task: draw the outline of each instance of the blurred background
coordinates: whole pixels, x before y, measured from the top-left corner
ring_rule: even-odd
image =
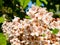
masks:
[[[60,18],[60,0],[0,0],[0,45],[10,45],[10,44],[7,40],[6,42],[6,38],[3,34],[2,30],[1,26],[2,28],[2,23],[6,20],[7,21],[11,21],[14,17],[15,16],[22,18],[21,19],[25,18],[29,18],[29,15],[28,17],[26,13],[29,9],[29,7],[30,9],[33,3],[34,5],[47,8],[47,9],[49,12],[53,12],[54,13],[53,17],[56,18]]]

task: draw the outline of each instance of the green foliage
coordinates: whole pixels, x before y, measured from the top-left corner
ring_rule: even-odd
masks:
[[[43,1],[47,6],[48,2],[45,0],[40,0]]]
[[[5,19],[5,17],[4,19],[1,15],[0,19],[0,23],[3,23]]]
[[[52,29],[51,28],[52,34],[56,34],[60,31],[56,28]]]
[[[25,16],[25,18],[30,19],[31,19],[30,16]]]
[[[6,38],[1,32],[0,35],[0,45],[6,45],[7,44],[6,39]]]
[[[26,7],[30,1],[31,0],[19,0],[20,4],[23,8],[27,8]]]
[[[3,0],[0,0],[0,10],[2,8]]]
[[[38,0],[36,0],[36,4],[37,6],[41,6],[42,3]]]

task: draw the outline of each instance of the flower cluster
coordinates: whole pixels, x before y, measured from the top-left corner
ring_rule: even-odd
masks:
[[[13,22],[9,22],[5,21],[2,26],[3,31],[5,35],[8,35],[8,40],[10,41],[11,45],[60,45],[60,18],[55,18],[51,17],[53,16],[53,13],[51,12],[49,12],[45,9],[47,8],[43,8],[39,7],[33,5],[32,8],[31,7],[27,13],[30,17],[32,19],[25,19],[21,20],[19,17],[15,17],[12,21]],[[57,34],[53,34],[51,30],[51,29],[55,29],[55,28],[59,30]],[[55,31],[54,30],[54,32],[55,32]]]

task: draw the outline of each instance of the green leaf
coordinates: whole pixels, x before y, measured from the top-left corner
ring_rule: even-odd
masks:
[[[23,6],[24,2],[24,0],[19,0],[21,6]]]
[[[3,23],[5,19],[6,18],[0,17],[0,23]]]
[[[31,19],[30,16],[25,16],[25,18],[30,19]]]
[[[43,1],[47,6],[48,2],[45,0],[40,0]]]
[[[6,38],[1,32],[0,35],[0,45],[6,45],[7,44],[6,39]]]
[[[39,6],[42,4],[39,0],[36,0],[36,5]]]
[[[51,28],[52,34],[56,34],[60,31],[56,28],[52,29]]]
[[[31,0],[25,0],[23,7],[25,8],[28,4],[30,1]]]
[[[19,0],[20,4],[23,8],[27,8],[26,7],[30,1],[31,0]]]

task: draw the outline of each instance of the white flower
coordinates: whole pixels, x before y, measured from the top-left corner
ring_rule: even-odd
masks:
[[[33,32],[30,34],[33,36],[36,34]]]
[[[37,32],[34,33],[36,34],[34,35],[39,36],[39,33]]]
[[[15,16],[15,17],[12,21],[14,22],[19,20],[20,18]]]

